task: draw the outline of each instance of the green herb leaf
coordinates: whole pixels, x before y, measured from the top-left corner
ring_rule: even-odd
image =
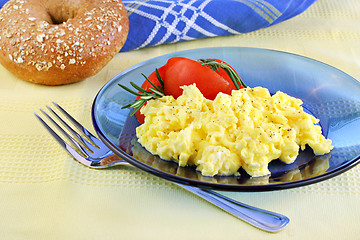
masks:
[[[130,116],[134,115],[146,102],[153,99],[157,99],[162,97],[165,96],[164,89],[164,82],[159,73],[157,69],[155,69],[158,80],[160,83],[160,85],[156,85],[148,79],[148,77],[143,74],[142,74],[145,78],[145,80],[149,82],[153,87],[151,87],[147,90],[144,89],[132,82],[130,82],[131,86],[139,92],[137,92],[121,84],[117,84],[126,91],[134,95],[139,97],[133,102],[129,104],[122,107],[122,109],[129,108],[133,108],[132,113],[131,111]]]

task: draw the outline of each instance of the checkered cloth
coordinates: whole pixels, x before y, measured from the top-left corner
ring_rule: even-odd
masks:
[[[127,51],[157,45],[201,38],[239,34],[253,31],[273,25],[293,17],[301,13],[309,7],[315,0],[137,0],[123,0],[128,12],[130,24],[130,29],[127,41],[121,51]],[[0,0],[1,7],[7,0]]]

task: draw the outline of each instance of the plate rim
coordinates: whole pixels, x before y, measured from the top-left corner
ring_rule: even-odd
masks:
[[[360,156],[357,157],[341,165],[329,172],[319,175],[294,181],[253,185],[231,184],[226,184],[207,182],[187,178],[169,173],[148,165],[140,161],[129,155],[124,151],[119,148],[110,140],[106,136],[101,130],[96,121],[96,113],[95,109],[98,98],[110,85],[120,77],[137,68],[149,62],[157,59],[169,57],[175,55],[180,55],[195,51],[202,51],[210,49],[242,49],[259,51],[272,52],[288,55],[292,55],[298,58],[303,58],[331,68],[346,76],[347,78],[360,86],[360,82],[345,72],[324,62],[298,54],[282,51],[264,48],[244,47],[233,47],[227,46],[225,47],[214,47],[196,48],[173,52],[157,56],[138,63],[128,68],[116,75],[100,88],[93,101],[91,112],[92,123],[96,133],[103,142],[116,154],[136,167],[152,174],[158,177],[182,184],[208,189],[243,192],[257,192],[283,190],[287,189],[300,187],[320,182],[339,175],[351,169],[360,163]]]

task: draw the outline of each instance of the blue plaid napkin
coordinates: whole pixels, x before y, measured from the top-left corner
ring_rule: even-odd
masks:
[[[137,0],[123,0],[128,12],[130,24],[130,29],[127,41],[121,51],[127,51],[151,46],[209,37],[246,33],[270,26],[276,24],[293,17],[305,11],[315,0]],[[1,7],[7,0],[0,0]]]

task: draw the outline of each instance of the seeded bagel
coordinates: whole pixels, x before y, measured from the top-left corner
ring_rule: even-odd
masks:
[[[120,51],[126,40],[129,28],[129,23],[125,7],[120,0],[10,0],[0,10],[0,63],[8,70],[21,79],[38,84],[53,85],[61,85],[79,81],[96,74]]]

